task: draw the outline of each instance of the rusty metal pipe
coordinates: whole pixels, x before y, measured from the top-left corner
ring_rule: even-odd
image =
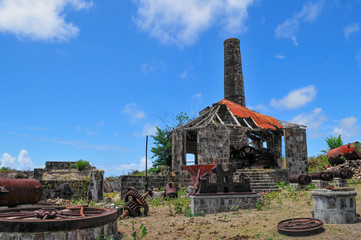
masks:
[[[312,180],[317,180],[328,181],[332,181],[333,179],[333,175],[329,172],[312,172],[311,174]]]
[[[348,169],[344,168],[346,169],[336,170],[331,171],[331,174],[335,177],[343,179],[351,179],[353,175],[354,174],[352,170]]]
[[[40,181],[33,179],[4,179],[0,178],[0,206],[6,206],[13,207],[17,205],[24,204],[34,204],[40,201],[42,195],[43,189]]]
[[[307,175],[291,175],[289,178],[289,182],[292,183],[297,183],[303,185],[309,185],[312,181],[312,180],[311,176]]]

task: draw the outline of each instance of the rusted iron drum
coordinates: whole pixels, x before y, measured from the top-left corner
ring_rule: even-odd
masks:
[[[312,172],[311,174],[312,180],[317,180],[328,181],[332,181],[334,176],[333,175],[332,173],[328,172],[321,172],[317,171],[319,172]]]
[[[331,171],[331,174],[335,177],[343,179],[351,179],[353,175],[354,174],[352,170],[345,168],[346,169],[336,170]]]
[[[289,178],[289,182],[292,183],[297,183],[303,185],[309,185],[312,181],[311,176],[307,175],[291,175]]]
[[[40,201],[42,195],[43,189],[40,181],[33,179],[4,179],[0,178],[0,206],[6,206],[13,207],[17,205],[24,204],[34,204]]]
[[[341,159],[341,156],[344,156],[346,159],[351,160],[361,159],[361,151],[356,146],[355,148],[355,144],[359,144],[359,142],[355,141],[357,142],[350,143],[334,149],[329,150],[327,154],[327,156],[331,165],[341,164],[345,162],[343,161],[345,160]]]
[[[177,198],[178,196],[177,184],[174,182],[170,182],[166,184],[165,191],[165,196],[171,198]]]

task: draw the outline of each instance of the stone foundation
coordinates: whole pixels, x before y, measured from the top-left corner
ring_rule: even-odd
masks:
[[[334,178],[332,184],[334,185],[332,186],[339,187],[348,187],[348,183],[347,179],[338,178]]]
[[[72,231],[43,232],[26,233],[18,232],[0,232],[0,239],[13,240],[43,239],[46,240],[82,240],[87,239],[92,240],[99,239],[103,239],[103,237],[107,237],[110,239],[118,240],[122,236],[118,233],[117,224],[117,220],[116,222],[105,224],[106,225],[91,228],[79,229]]]
[[[256,206],[257,199],[260,198],[260,194],[244,194],[242,195],[223,195],[201,196],[190,196],[191,201],[190,206],[192,214],[201,214],[201,212],[208,213],[229,212],[232,208],[237,207],[241,209],[255,208]]]
[[[329,185],[328,181],[318,180],[312,180],[312,182],[314,185],[316,189],[322,189]]]
[[[357,194],[354,190],[354,188],[346,188],[341,191],[335,191],[324,189],[317,189],[312,191],[312,195],[314,199],[313,218],[319,219],[325,223],[332,224],[346,224],[353,223],[357,221],[356,208],[356,203],[355,198]]]

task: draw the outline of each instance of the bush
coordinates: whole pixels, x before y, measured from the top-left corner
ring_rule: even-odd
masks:
[[[326,155],[324,154],[320,154],[317,156],[313,156],[309,157],[308,162],[308,166],[309,172],[318,171],[323,170],[325,166],[330,164]]]
[[[83,160],[82,161],[81,159],[77,161],[76,165],[76,169],[80,171],[84,170],[89,167],[90,167],[90,165],[89,161]]]

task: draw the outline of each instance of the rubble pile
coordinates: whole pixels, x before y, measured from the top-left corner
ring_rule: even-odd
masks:
[[[357,159],[359,160],[349,160],[342,164],[337,165],[332,167],[327,168],[328,171],[344,169],[342,168],[348,168],[354,172],[352,179],[361,179],[361,159]]]

